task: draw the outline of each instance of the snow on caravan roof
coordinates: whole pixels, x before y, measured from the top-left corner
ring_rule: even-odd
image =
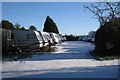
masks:
[[[34,31],[36,35],[38,35],[40,34],[36,31]]]
[[[49,33],[47,32],[43,32],[43,33],[45,36],[47,40],[51,40],[52,39]]]
[[[34,31],[35,35],[37,36],[38,40],[43,41],[42,37],[39,33],[38,31]]]
[[[48,41],[47,37],[46,36],[45,32],[40,31],[44,41]]]

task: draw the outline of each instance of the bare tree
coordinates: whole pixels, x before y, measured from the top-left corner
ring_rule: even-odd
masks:
[[[107,21],[108,22],[116,17],[120,17],[120,2],[98,2],[98,3],[94,5],[92,4],[89,6],[85,6],[85,8],[86,8],[92,12],[98,20],[100,24],[100,26],[104,25]]]

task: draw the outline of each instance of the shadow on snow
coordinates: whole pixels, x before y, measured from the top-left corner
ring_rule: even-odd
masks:
[[[118,78],[118,72],[117,70],[118,66],[97,66],[95,67],[80,67],[82,68],[76,67],[68,68],[52,69],[40,70],[36,70],[20,71],[12,71],[6,72],[8,71],[4,72],[6,71],[2,72],[8,74],[11,73],[12,75],[14,74],[20,74],[20,75],[13,78]]]

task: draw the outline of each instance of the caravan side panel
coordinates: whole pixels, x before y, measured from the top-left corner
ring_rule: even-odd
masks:
[[[40,39],[40,37],[39,33],[36,32],[38,31],[34,31],[28,30],[29,31],[23,30],[16,30],[12,31],[12,32],[11,36],[13,44],[18,46],[27,47],[34,48],[38,48],[42,47],[42,39]]]

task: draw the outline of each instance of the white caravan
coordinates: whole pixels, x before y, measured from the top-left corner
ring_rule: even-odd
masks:
[[[64,41],[64,37],[63,39],[62,34],[57,34],[59,41],[59,42],[61,45],[62,41]]]
[[[51,38],[52,37],[54,45],[55,44],[59,44],[59,38],[57,34],[55,33],[50,33]]]
[[[43,47],[43,43],[42,45],[43,40],[38,31],[26,30],[12,30],[11,33],[11,38],[12,44],[19,46],[23,47],[21,46],[26,47],[30,47],[31,49],[35,49]]]
[[[45,32],[39,31],[39,33],[42,37],[43,41],[43,46],[47,46],[53,43],[52,39],[49,33]]]

